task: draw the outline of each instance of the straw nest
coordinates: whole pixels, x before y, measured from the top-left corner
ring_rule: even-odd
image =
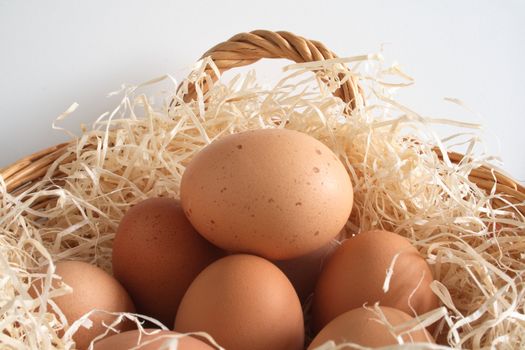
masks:
[[[62,148],[58,158],[46,166],[45,174],[40,179],[8,189],[5,168],[0,179],[0,348],[64,349],[73,347],[71,336],[78,327],[89,325],[87,317],[69,326],[52,299],[70,291],[69,286],[51,286],[55,262],[66,259],[77,259],[95,264],[110,272],[112,241],[120,219],[129,207],[148,197],[163,196],[178,198],[180,180],[186,165],[193,155],[212,141],[225,135],[258,128],[289,128],[307,133],[329,146],[346,166],[355,188],[354,210],[345,230],[348,236],[373,228],[390,230],[408,238],[427,260],[436,276],[432,286],[443,306],[417,318],[418,322],[391,329],[394,334],[436,322],[436,335],[441,345],[418,345],[417,348],[440,349],[448,348],[499,349],[525,347],[525,230],[524,202],[498,190],[496,171],[488,172],[488,186],[471,180],[492,158],[479,151],[476,125],[422,116],[394,100],[394,92],[413,81],[396,66],[386,67],[378,54],[346,59],[334,59],[288,66],[286,77],[271,87],[259,85],[253,72],[235,78],[227,83],[214,81],[219,72],[211,58],[201,59],[180,87],[168,76],[137,86],[126,86],[116,93],[123,98],[115,110],[100,117],[75,140]],[[332,94],[340,85],[360,80],[361,92],[350,104]],[[49,282],[42,296],[34,301],[27,292],[34,279],[43,277]],[[433,125],[448,124],[457,128],[458,133],[444,138],[437,136]],[[184,101],[188,91],[195,95],[195,100]],[[450,153],[459,147],[466,156]],[[54,306],[55,313],[48,312],[46,305]],[[137,315],[120,315],[137,321]],[[59,120],[75,110],[75,104]],[[351,70],[345,69],[343,63],[350,64]],[[156,91],[151,97],[144,91]],[[61,329],[70,329],[60,337]]]

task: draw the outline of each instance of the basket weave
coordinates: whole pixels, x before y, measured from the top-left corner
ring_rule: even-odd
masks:
[[[336,55],[320,42],[306,39],[286,31],[277,31],[258,30],[248,33],[240,33],[208,50],[202,57],[210,56],[219,70],[223,72],[233,68],[248,65],[264,58],[286,58],[298,63],[336,58]],[[0,175],[5,181],[8,192],[15,194],[33,182],[39,180],[50,171],[49,167],[65,152],[70,143],[63,143],[30,155],[0,170]],[[468,178],[480,188],[491,192],[494,188],[497,193],[503,195],[511,203],[525,216],[525,187],[515,180],[499,172],[490,165],[487,164],[472,170]],[[362,93],[356,79],[349,79],[334,93],[354,109],[356,96]],[[448,156],[453,163],[459,163],[465,155],[449,151]],[[55,166],[49,175],[52,179],[61,177],[59,167]],[[497,208],[508,205],[502,201],[494,199],[492,205]],[[187,96],[190,100],[193,96],[194,92],[190,90]],[[216,79],[215,75],[210,69],[209,74]],[[63,162],[70,162],[72,159],[64,159]],[[439,150],[435,149],[436,153],[440,156]]]

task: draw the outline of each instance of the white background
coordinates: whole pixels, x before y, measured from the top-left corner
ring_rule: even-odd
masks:
[[[137,83],[168,73],[180,79],[196,59],[211,46],[239,32],[257,29],[288,30],[309,38],[320,40],[342,57],[378,51],[382,43],[386,45],[383,55],[402,64],[403,69],[416,78],[417,84],[401,95],[402,101],[423,114],[483,122],[489,151],[502,157],[505,169],[521,181],[525,181],[525,65],[525,1],[516,0],[498,1],[322,1],[175,1],[30,1],[0,0],[0,168],[28,154],[67,139],[65,135],[51,129],[51,122],[73,102],[81,104],[75,115],[66,125],[73,126],[93,120],[116,102],[105,97],[107,92],[117,89],[121,83]],[[481,115],[463,112],[444,102],[442,97],[454,97],[462,100]],[[263,64],[261,69],[271,77],[279,76],[278,67]]]

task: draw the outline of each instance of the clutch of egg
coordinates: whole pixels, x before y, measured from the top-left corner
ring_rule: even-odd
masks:
[[[138,312],[159,320],[174,332],[207,332],[219,344],[229,350],[246,349],[304,350],[305,331],[302,305],[316,289],[312,301],[314,331],[318,334],[309,349],[330,340],[353,339],[366,345],[366,339],[353,336],[369,332],[355,328],[374,318],[374,313],[361,306],[378,302],[387,318],[395,324],[404,322],[437,306],[437,299],[428,288],[433,275],[425,261],[409,241],[393,233],[378,231],[363,233],[340,243],[336,238],[343,229],[352,210],[353,192],[351,181],[343,164],[327,146],[306,134],[286,129],[264,129],[225,136],[204,148],[193,157],[182,177],[180,204],[176,199],[162,198],[149,199],[133,206],[122,219],[114,241],[113,266],[115,276],[130,295]],[[137,331],[128,331],[96,342],[95,349],[126,347],[138,341]],[[382,291],[386,268],[398,254],[387,294]],[[378,326],[374,333],[385,333],[381,345],[396,344],[397,340]],[[186,341],[188,349],[203,349],[207,340],[194,338],[195,342]],[[431,342],[432,338],[423,330],[413,333],[414,339]],[[120,306],[121,311],[133,311],[132,307]]]

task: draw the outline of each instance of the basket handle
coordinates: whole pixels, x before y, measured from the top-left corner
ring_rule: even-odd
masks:
[[[233,68],[245,66],[254,63],[263,58],[285,58],[293,61],[299,63],[337,58],[337,56],[324,45],[320,42],[307,39],[286,31],[280,31],[257,30],[247,33],[240,33],[223,42],[216,45],[203,54],[202,58],[210,56],[221,73]],[[352,77],[345,82],[334,94],[350,105],[353,110],[356,106],[356,96],[361,93],[356,79]],[[184,99],[191,100],[195,98],[195,93],[194,89],[190,89]],[[215,80],[218,78],[211,69],[207,69],[207,73]]]

